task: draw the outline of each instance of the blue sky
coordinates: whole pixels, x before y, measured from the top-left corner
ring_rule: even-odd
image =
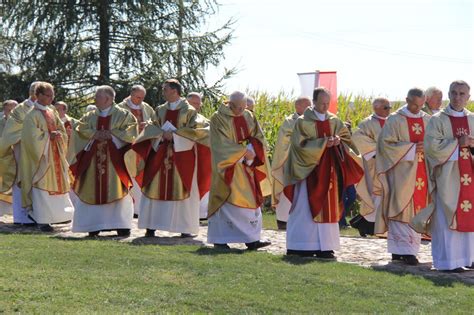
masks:
[[[226,88],[229,92],[237,89],[264,90],[275,94],[281,90],[292,92],[297,96],[300,92],[299,83],[296,73],[317,70],[336,70],[338,74],[338,89],[340,93],[353,93],[368,96],[386,96],[393,100],[403,99],[408,89],[414,86],[425,88],[432,85],[440,87],[446,93],[450,82],[456,79],[464,79],[474,87],[474,1],[446,0],[378,0],[333,0],[329,1],[313,0],[219,0],[221,6],[217,15],[212,18],[209,27],[213,27],[232,17],[236,20],[233,43],[225,50],[226,56],[220,67],[237,66],[241,71],[227,82]],[[218,69],[209,69],[207,76],[210,83],[217,77]]]

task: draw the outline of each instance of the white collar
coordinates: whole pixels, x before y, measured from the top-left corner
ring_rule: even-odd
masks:
[[[67,122],[68,120],[66,116],[62,118],[60,118],[62,122]]]
[[[169,105],[169,106],[171,110],[175,110],[181,102],[181,99],[178,100],[174,102],[170,102]]]
[[[324,121],[328,118],[325,117],[328,115],[320,113],[314,109],[313,110],[316,116],[319,121]]]
[[[38,103],[39,102],[34,102],[34,106],[39,109],[42,110],[46,111],[48,108],[48,106],[44,106]]]
[[[445,111],[449,116],[458,117],[463,117],[467,115],[467,111],[464,109],[461,111],[456,111],[452,108],[450,104],[446,107]]]
[[[109,107],[103,110],[100,110],[98,107],[97,109],[100,117],[104,117],[108,116],[108,112],[109,113],[111,108],[113,107],[111,106],[109,106]]]
[[[438,109],[434,109],[432,110],[431,110],[433,114],[435,114],[441,111]]]
[[[407,116],[411,118],[421,118],[423,114],[421,110],[416,114],[414,114],[407,109],[407,104],[405,104],[401,109],[401,110],[405,116]]]
[[[131,100],[129,97],[127,100],[127,105],[132,109],[136,110],[140,110],[142,109],[141,106],[141,102],[139,105],[135,105]]]
[[[389,117],[382,117],[378,115],[375,113],[373,113],[373,117],[374,117],[381,120],[385,120]]]
[[[28,106],[32,107],[33,106],[34,106],[36,102],[31,100],[31,98],[28,98],[24,103]]]

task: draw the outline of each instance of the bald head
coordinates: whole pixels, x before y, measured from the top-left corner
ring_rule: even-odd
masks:
[[[372,104],[374,113],[378,116],[385,118],[386,116],[387,118],[390,113],[391,107],[389,100],[385,98],[380,97],[373,100]]]
[[[295,110],[298,115],[302,115],[306,108],[311,106],[312,102],[310,98],[308,97],[299,97],[295,102]]]

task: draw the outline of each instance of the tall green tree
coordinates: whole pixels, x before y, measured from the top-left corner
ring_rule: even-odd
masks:
[[[206,29],[208,20],[217,12],[219,5],[215,0],[158,0],[146,1],[124,0],[111,1],[103,0],[58,0],[54,1],[34,0],[31,1],[4,1],[3,6],[3,23],[1,41],[8,53],[2,55],[2,65],[0,71],[10,71],[23,78],[51,81],[58,89],[60,98],[80,99],[89,94],[94,86],[102,84],[110,84],[116,88],[119,98],[126,96],[131,85],[141,83],[150,90],[146,99],[156,105],[160,98],[160,84],[167,78],[174,77],[180,80],[187,90],[203,91],[207,96],[218,97],[224,79],[235,73],[235,69],[224,70],[222,78],[213,84],[206,84],[205,72],[208,67],[218,66],[224,55],[224,49],[232,39],[232,19],[215,29]]]

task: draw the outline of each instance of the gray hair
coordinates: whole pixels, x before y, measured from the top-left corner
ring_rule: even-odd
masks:
[[[408,98],[415,97],[424,97],[425,95],[425,91],[424,93],[423,89],[415,87],[416,88],[412,88],[408,91],[407,96]]]
[[[247,105],[250,106],[255,105],[255,100],[251,97],[247,97]]]
[[[372,103],[373,108],[380,106],[378,105],[382,105],[386,104],[390,105],[390,101],[386,98],[382,97],[377,97],[379,98],[375,98]]]
[[[7,100],[2,103],[2,108],[1,106],[0,111],[3,111],[4,107],[8,105],[14,105],[14,107],[18,105],[18,102],[14,100]]]
[[[62,101],[59,101],[54,104],[55,107],[59,106],[63,106],[65,107],[65,111],[67,112],[69,108],[68,104]]]
[[[198,97],[200,100],[202,97],[202,95],[200,93],[196,92],[192,92],[188,93],[186,98],[189,99],[193,98],[194,97]]]
[[[463,86],[462,85],[467,87],[470,92],[470,87],[468,83],[465,81],[461,80],[457,80],[455,81],[454,81],[450,84],[449,91],[451,91],[452,87],[459,85]]]
[[[97,108],[95,105],[91,104],[87,106],[85,110],[87,112],[95,111]]]
[[[36,87],[42,82],[40,81],[35,81],[31,83],[29,89],[29,94],[30,96],[35,95]]]
[[[113,101],[115,98],[115,93],[114,89],[110,86],[106,85],[101,85],[103,86],[99,86],[96,90],[96,94],[102,93],[107,95],[111,97]]]
[[[229,97],[229,101],[232,102],[247,101],[247,95],[244,93],[240,91],[235,91],[231,93]]]
[[[146,95],[146,90],[144,86],[140,85],[136,84],[138,85],[133,85],[130,91],[131,94],[137,91],[143,91]]]
[[[438,88],[433,86],[428,88],[427,88],[425,92],[425,96],[428,97],[434,96],[433,95],[438,93],[442,93],[442,91]]]

